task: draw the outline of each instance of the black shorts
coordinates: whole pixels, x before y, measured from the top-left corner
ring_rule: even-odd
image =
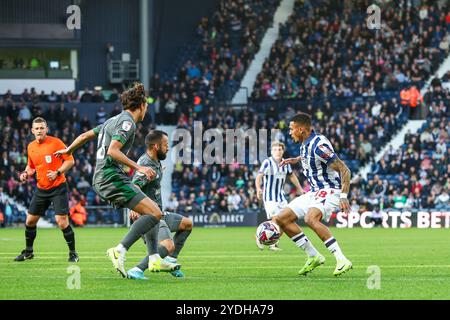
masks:
[[[67,185],[68,184],[64,183],[56,187],[48,190],[37,189],[32,198],[29,209],[29,213],[32,215],[45,216],[45,212],[49,207],[52,202],[54,209],[56,215],[69,215],[68,196],[68,190]]]

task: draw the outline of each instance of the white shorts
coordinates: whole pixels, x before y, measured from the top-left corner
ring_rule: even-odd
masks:
[[[286,206],[295,212],[299,219],[303,219],[310,208],[315,208],[319,209],[322,213],[322,219],[327,222],[329,221],[331,216],[333,212],[338,211],[340,207],[340,195],[341,191],[336,189],[326,188],[328,189],[322,189],[318,191],[312,192],[308,192],[296,198]]]
[[[264,202],[264,205],[267,217],[270,220],[273,216],[278,215],[281,211],[283,209],[287,207],[287,200],[285,200],[281,202],[272,201],[268,201]]]

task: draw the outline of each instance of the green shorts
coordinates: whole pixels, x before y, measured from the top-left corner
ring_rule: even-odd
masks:
[[[111,204],[114,208],[125,208],[134,209],[137,204],[143,200],[146,196],[141,190],[141,189],[134,184],[132,182],[126,175],[118,173],[113,173],[105,177],[104,181],[94,184],[93,187],[94,191],[104,200]]]

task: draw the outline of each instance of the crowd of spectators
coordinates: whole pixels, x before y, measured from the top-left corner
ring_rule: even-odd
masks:
[[[280,113],[272,106],[266,113],[260,113],[253,110],[235,111],[221,107],[216,110],[210,110],[206,113],[195,113],[187,119],[183,118],[178,121],[178,128],[188,129],[193,137],[194,127],[194,121],[202,121],[204,131],[213,128],[223,135],[223,141],[226,141],[226,129],[234,129],[244,132],[249,129],[280,129],[273,139],[284,142],[287,146],[285,157],[297,156],[299,146],[293,142],[288,133],[288,121],[297,111],[304,111],[313,115],[315,129],[329,138],[335,150],[354,172],[371,160],[373,156],[397,131],[408,119],[408,109],[404,109],[397,100],[393,99],[389,101],[366,103],[361,105],[353,104],[340,112],[333,110],[329,102],[316,111],[310,104],[305,110],[297,106],[288,108],[286,112]],[[229,211],[251,208],[258,208],[259,204],[256,197],[254,181],[260,164],[264,158],[251,164],[248,152],[244,163],[220,164],[209,165],[199,162],[195,162],[190,165],[182,164],[180,158],[172,176],[173,198],[181,210],[192,211],[224,210]],[[301,172],[297,170],[297,175],[307,191],[309,187]],[[287,190],[291,197],[295,197],[295,190],[289,185]],[[257,153],[255,149],[248,151]]]
[[[104,122],[109,118],[121,112],[119,104],[107,114],[102,104],[98,104],[95,121],[90,121],[87,116],[81,117],[76,106],[68,110],[63,102],[48,103],[48,108],[43,108],[40,100],[27,99],[27,94],[14,97],[8,92],[0,96],[0,190],[1,200],[0,209],[6,221],[8,220],[8,212],[17,212],[17,207],[12,205],[15,201],[27,207],[31,200],[36,182],[31,177],[27,184],[19,183],[19,175],[25,168],[27,164],[27,145],[35,138],[31,133],[31,120],[39,116],[46,118],[49,129],[49,135],[56,136],[66,143],[70,143],[80,134]],[[70,191],[69,196],[72,207],[80,203],[87,205],[108,205],[93,193],[91,185],[95,160],[96,141],[91,141],[86,144],[83,149],[77,152],[74,166],[67,175],[67,179]],[[144,150],[144,139],[150,127],[145,123],[138,123],[134,147],[129,156],[136,160]],[[109,220],[113,219],[112,215],[107,214]],[[99,215],[97,220],[102,219],[104,215]],[[9,202],[8,197],[16,200]]]
[[[320,1],[297,0],[293,13],[285,24],[280,26],[280,36],[271,49],[270,57],[265,61],[263,69],[257,78],[252,95],[253,100],[290,99],[331,99],[345,97],[374,96],[383,91],[399,91],[405,83],[413,83],[420,86],[437,68],[445,57],[449,54],[450,36],[450,8],[445,1],[385,1],[380,5],[382,13],[381,28],[372,30],[366,26],[367,10],[373,1],[364,0],[354,1]]]
[[[239,88],[241,80],[249,64],[258,50],[262,38],[272,22],[274,13],[280,1],[276,0],[222,0],[219,10],[215,12],[212,18],[203,17],[196,28],[197,35],[201,44],[197,54],[191,57],[187,57],[182,66],[172,78],[162,79],[159,74],[155,74],[151,82],[150,94],[155,101],[155,111],[158,115],[157,120],[160,123],[176,124],[177,114],[189,112],[189,108],[193,105],[193,111],[198,112],[216,101],[231,100],[233,93]]]
[[[29,90],[26,87],[23,92],[19,94],[13,94],[10,89],[4,94],[2,100],[11,102],[11,103],[28,106],[29,104],[34,105],[41,103],[55,103],[53,104],[76,103],[82,102],[89,103],[99,103],[108,102],[113,103],[117,102],[119,97],[118,90],[114,87],[109,94],[108,100],[106,99],[101,87],[96,87],[92,90],[86,87],[83,92],[79,93],[75,90],[68,92],[61,91],[63,92],[58,93],[54,91],[47,93],[42,90],[39,94],[34,87]]]
[[[49,122],[50,134],[60,137],[63,141],[70,142],[79,134],[102,122],[121,111],[116,108],[109,115],[99,106],[95,123],[91,123],[86,117],[80,118],[75,107],[71,111],[65,110],[64,104],[51,105],[44,113],[41,108],[35,106],[30,108],[30,117],[26,120],[21,118],[16,103],[4,96],[0,101],[0,112],[2,119],[0,129],[4,138],[0,147],[1,160],[0,165],[0,174],[7,194],[26,204],[31,200],[33,184],[25,185],[18,183],[18,172],[26,166],[26,147],[32,138],[30,134],[30,120],[37,116],[42,116]],[[305,111],[313,114],[317,131],[329,136],[337,152],[347,161],[359,161],[355,166],[369,160],[373,153],[390,138],[406,119],[405,113],[397,100],[363,104],[353,104],[342,112],[334,112],[329,102],[317,111],[308,106]],[[259,167],[259,162],[251,163],[210,166],[200,164],[186,165],[177,162],[172,178],[174,194],[179,206],[177,210],[222,210],[231,211],[243,208],[256,208],[260,205],[256,199],[254,183],[255,174]],[[221,107],[215,109],[211,107],[207,110],[179,117],[178,128],[184,128],[193,131],[194,121],[202,121],[205,130],[212,128],[222,131],[229,129],[245,130],[250,129],[280,129],[280,133],[274,138],[287,144],[286,156],[292,156],[296,154],[298,146],[293,144],[288,134],[287,120],[301,108],[291,107],[284,113],[279,113],[273,107],[263,114],[253,110],[235,111],[229,108]],[[95,141],[86,144],[83,151],[77,152],[76,163],[68,176],[68,180],[74,202],[86,200],[88,205],[105,204],[91,192],[90,186],[95,160]],[[143,150],[143,141],[148,127],[139,123],[135,144],[136,148],[129,155],[136,160]],[[28,108],[26,103],[23,108]]]
[[[152,79],[149,94],[154,101],[151,105],[158,123],[171,124],[193,113],[209,110],[217,92],[226,88],[236,89],[249,63],[258,49],[262,37],[270,25],[279,0],[235,0],[220,2],[220,8],[211,19],[203,17],[196,30],[201,46],[200,52],[185,63],[174,79],[163,80],[156,74]],[[18,183],[18,172],[26,166],[26,146],[31,141],[30,124],[33,117],[42,116],[49,122],[50,134],[58,137],[65,141],[72,141],[78,134],[99,124],[121,111],[116,109],[109,115],[100,106],[96,118],[96,123],[91,123],[86,116],[81,118],[76,107],[68,111],[64,103],[93,102],[91,103],[114,102],[118,100],[118,93],[115,88],[107,100],[100,89],[89,90],[87,87],[80,95],[75,91],[66,93],[46,92],[39,93],[33,88],[15,96],[9,89],[0,99],[0,130],[2,134],[0,179],[7,194],[27,206],[31,199],[33,186]],[[95,141],[84,146],[84,152],[79,152],[75,165],[68,176],[71,200],[74,204],[85,200],[88,205],[104,204],[92,191],[90,187],[95,155]],[[135,159],[143,150],[143,140],[149,127],[139,124],[135,141],[136,148],[129,155]],[[49,103],[49,107],[45,112],[39,103]]]
[[[390,148],[377,163],[373,164],[367,181],[359,178],[353,189],[352,198],[356,206],[361,206],[361,210],[378,206],[382,208],[411,209],[434,208],[441,210],[450,210],[450,163],[449,159],[450,151],[450,90],[444,89],[440,80],[434,82],[425,95],[425,100],[429,101],[429,113],[424,125],[417,134],[407,133],[402,147],[397,150]],[[442,80],[444,84],[449,81],[448,73]]]
[[[407,111],[394,99],[389,101],[354,104],[340,112],[333,111],[330,102],[315,111],[310,104],[305,110],[296,106],[290,107],[282,114],[272,107],[264,114],[251,109],[239,111],[223,107],[179,117],[178,127],[193,131],[194,121],[202,121],[205,130],[212,128],[224,133],[227,128],[245,131],[249,129],[281,129],[274,139],[287,143],[286,157],[297,155],[298,146],[293,143],[288,134],[287,120],[299,110],[313,114],[315,130],[328,136],[337,153],[351,167],[355,161],[353,172],[369,160],[395,133],[407,118]],[[361,210],[374,204],[397,209],[404,200],[406,209],[411,203],[411,191],[417,181],[422,190],[420,201],[413,204],[414,208],[439,207],[448,195],[448,176],[449,166],[447,158],[448,129],[448,107],[449,91],[437,85],[425,95],[425,100],[430,102],[429,126],[418,136],[406,136],[407,145],[400,151],[390,150],[381,161],[374,166],[372,172],[377,175],[367,181],[357,181],[352,187],[352,208]],[[188,165],[176,163],[172,177],[173,193],[166,205],[168,209],[188,213],[218,211],[234,212],[243,209],[258,209],[261,205],[257,200],[254,182],[260,162],[249,163],[249,154],[246,153],[246,163],[211,165],[199,163]],[[29,108],[30,117],[22,117],[16,103],[4,96],[0,101],[0,129],[2,136],[0,169],[1,193],[12,197],[26,206],[30,202],[34,187],[32,183],[22,184],[18,183],[18,174],[26,165],[26,146],[31,141],[30,122],[35,116],[42,116],[47,119],[51,134],[59,137],[64,141],[72,141],[78,134],[91,128],[119,112],[117,108],[108,114],[99,106],[95,123],[76,116],[78,109],[64,110],[64,104],[58,104],[58,108],[50,107],[44,112],[39,107]],[[90,185],[95,163],[95,141],[87,144],[82,151],[77,152],[76,163],[67,178],[70,188],[70,198],[73,208],[81,202],[90,205],[106,205],[103,201],[93,193]],[[147,128],[139,123],[136,137],[135,148],[130,155],[135,160],[144,149],[143,143]],[[309,188],[299,168],[294,168],[305,190]],[[1,210],[7,221],[11,208],[3,202]],[[294,198],[297,190],[288,185],[287,190],[289,197]],[[387,175],[397,175],[388,179]],[[437,182],[441,187],[433,187]],[[420,165],[422,171],[416,172]],[[28,109],[27,104],[22,105]]]

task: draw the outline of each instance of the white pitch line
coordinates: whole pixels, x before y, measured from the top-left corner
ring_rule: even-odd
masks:
[[[282,259],[285,260],[297,260],[304,264],[304,260],[302,257],[294,256],[282,256],[284,257],[276,256],[268,256],[264,257],[252,256],[233,256],[234,260],[245,261],[252,260],[250,259],[266,260],[268,261],[276,259],[279,261]],[[209,263],[223,263],[223,261],[215,261],[211,260],[211,257],[184,257],[179,260],[186,261],[190,261],[195,262],[197,259],[203,262],[206,261]],[[34,257],[33,261],[40,260],[49,260],[58,259],[56,260],[64,259],[67,255],[61,256],[42,256],[38,255]],[[88,256],[80,255],[80,259],[85,260],[103,260],[105,256],[104,255],[94,256]],[[146,256],[144,255],[127,255],[127,260],[134,259],[141,259]],[[215,256],[214,259],[230,259],[230,256]],[[8,257],[2,256],[0,262],[5,261],[10,261],[8,260],[3,260]],[[10,255],[11,259],[15,257],[15,255]],[[368,258],[363,260],[369,260]],[[254,262],[257,263],[257,261]]]
[[[302,266],[298,265],[294,265],[260,266],[255,266],[249,265],[247,266],[235,266],[228,268],[228,270],[241,269],[287,269],[289,268],[296,269]],[[394,269],[410,268],[408,269],[435,268],[450,268],[450,265],[422,265],[418,266],[410,265],[377,265],[381,268]],[[215,270],[219,267],[215,266],[200,266],[198,267],[187,264],[182,264],[184,270],[196,270],[194,269],[203,270]],[[81,264],[80,268],[82,270],[100,270],[99,267],[84,267]],[[45,271],[58,270],[62,270],[66,267],[61,265],[61,268],[45,268]],[[353,266],[353,269],[367,269],[368,265],[361,265],[359,266]],[[320,269],[334,269],[336,266],[321,266]],[[105,260],[105,262],[99,262],[105,264],[105,268],[108,264]],[[42,263],[38,265],[43,265]]]
[[[202,256],[209,257],[214,257],[221,256],[228,257],[233,256],[256,257],[260,257],[263,255],[272,255],[270,256],[280,255],[284,256],[289,255],[301,256],[303,251],[287,252],[280,252],[262,251],[255,249],[256,250],[252,250],[253,253],[257,252],[258,253],[251,256],[247,255],[236,255],[234,251],[205,251],[188,253],[184,253],[184,255],[192,257]],[[51,251],[39,252],[38,250],[34,250],[40,255],[68,255],[64,250],[58,251]],[[97,254],[101,255],[106,254],[106,250],[102,251],[81,251],[78,253],[85,254]],[[13,252],[0,252],[0,255],[9,255],[18,254],[18,250]],[[367,254],[353,254],[350,256],[371,256],[373,255]],[[134,252],[130,252],[126,255],[135,255],[141,253]],[[217,253],[228,253],[231,255],[217,255]],[[206,254],[211,253],[213,254]]]
[[[237,255],[230,251],[230,255],[205,255],[191,254],[187,253],[183,255],[183,258],[228,258],[232,257],[255,258],[262,258],[285,257],[298,257],[302,259],[303,255],[298,253],[291,253],[261,252],[260,254],[252,255]],[[86,254],[93,254],[86,257],[100,257],[106,255],[102,252],[85,252],[79,251],[80,257]],[[61,255],[66,256],[68,252],[37,252],[36,255]],[[128,253],[126,257],[142,257],[142,255],[146,255],[144,251],[142,254],[134,253]],[[354,254],[350,257],[369,257],[372,255],[366,254]],[[1,252],[0,255],[17,255],[17,252]]]
[[[366,282],[368,278],[364,277],[350,277],[345,274],[339,277],[330,276],[329,278],[318,278],[311,276],[306,277],[297,275],[289,278],[263,277],[265,278],[239,277],[233,277],[233,280],[259,280],[263,281],[268,280],[274,280],[282,282],[283,281],[291,281],[297,279],[301,279],[298,281],[303,281],[305,280],[310,282],[321,281],[327,281],[331,282],[342,281],[362,281]],[[396,279],[389,278],[388,282],[403,281],[401,282],[408,281],[444,281],[450,277],[442,277],[440,278],[394,278]],[[205,278],[192,276],[190,277],[186,277],[186,279],[201,280],[206,280]],[[218,278],[212,278],[213,280]]]
[[[284,277],[285,278],[271,277],[233,277],[232,281],[261,281],[273,280],[281,282],[304,281],[311,282],[322,281],[326,282],[357,281],[362,281],[365,283],[367,279],[366,277],[349,277],[347,274],[337,278],[333,276],[330,276],[326,278],[319,278],[311,276],[305,277],[295,275]],[[450,277],[442,277],[438,278],[390,278],[386,281],[393,282],[407,282],[430,281],[436,281],[440,282],[448,280]],[[184,283],[189,280],[214,281],[218,280],[217,276],[207,277],[186,276],[184,280],[174,279],[171,277],[167,277],[168,281],[175,283],[176,282]],[[102,276],[90,277],[83,275],[84,279],[95,280],[103,279],[104,280],[111,280],[116,279],[122,281],[128,280],[117,276]],[[158,284],[164,284],[160,282],[156,283],[151,280],[165,280],[160,278],[162,275],[154,276],[151,274],[149,281],[128,281],[131,283],[148,283],[153,285]],[[25,278],[48,279],[67,279],[67,276],[54,276],[56,275],[48,276],[30,275]],[[11,276],[1,276],[0,279],[17,279],[17,276]],[[33,289],[33,291],[38,291],[38,289]],[[44,292],[48,290],[40,290]]]

